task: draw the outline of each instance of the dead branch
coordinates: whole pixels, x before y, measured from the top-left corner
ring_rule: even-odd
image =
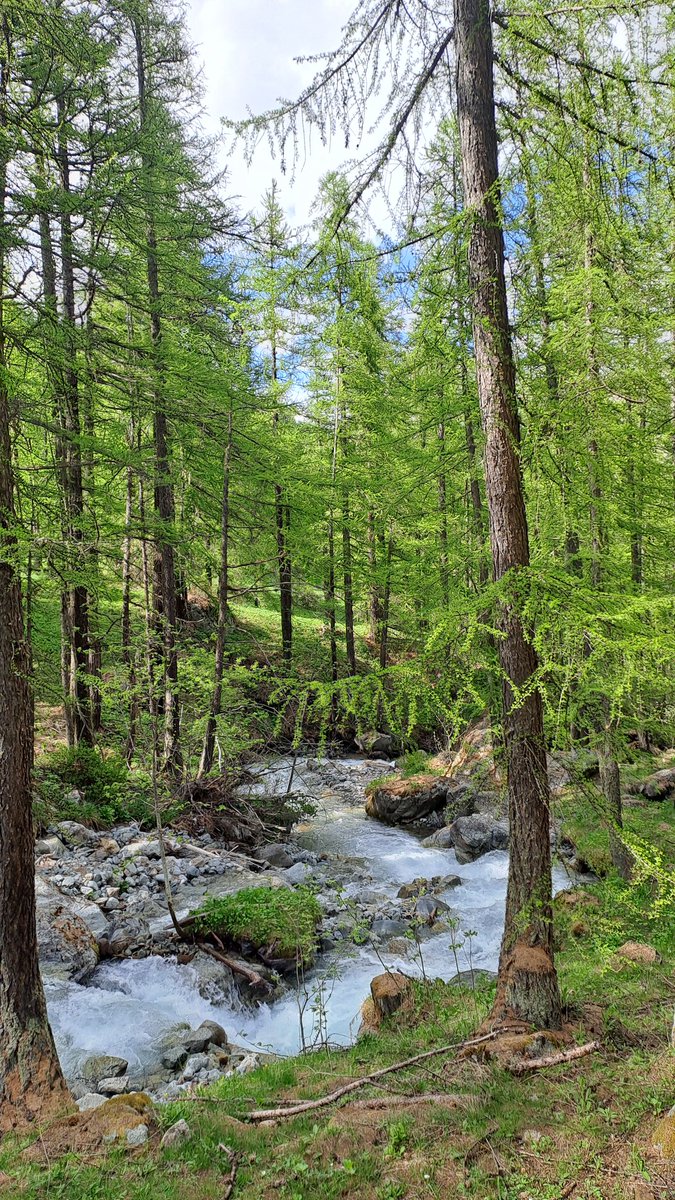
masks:
[[[463,1109],[471,1107],[471,1097],[450,1093],[421,1093],[419,1094],[392,1094],[385,1096],[348,1102],[348,1108],[362,1110],[377,1110],[403,1107],[414,1104],[425,1104],[432,1103],[451,1108],[459,1108]]]
[[[218,1149],[226,1155],[229,1163],[230,1169],[225,1178],[225,1188],[222,1196],[222,1200],[230,1200],[235,1183],[238,1165],[238,1155],[230,1148],[219,1142]]]
[[[245,964],[222,953],[204,942],[198,942],[199,948],[221,963],[229,968],[232,972],[240,975],[248,981],[252,986],[268,992],[273,990],[271,983],[256,971]]]
[[[361,1078],[353,1081],[318,1099],[304,1101],[286,1108],[254,1110],[245,1115],[245,1119],[255,1123],[290,1117],[330,1105],[352,1092],[370,1084],[388,1074],[402,1070],[430,1058],[475,1045],[491,1040],[495,1037],[495,1033],[490,1033],[472,1041],[450,1044],[423,1053],[379,1070]]]
[[[594,1041],[584,1045],[575,1047],[570,1050],[547,1056],[528,1060],[524,1059],[513,1061],[508,1065],[508,1070],[517,1075],[524,1074],[530,1071],[547,1068],[579,1059],[600,1049],[601,1045],[600,1041]]]

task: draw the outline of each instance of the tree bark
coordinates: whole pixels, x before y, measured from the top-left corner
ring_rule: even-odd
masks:
[[[439,542],[440,546],[439,563],[439,569],[441,596],[443,608],[447,609],[449,602],[449,568],[448,545],[447,492],[445,430],[445,423],[442,418],[438,425],[439,457],[438,496],[439,526]]]
[[[230,623],[230,616],[228,603],[229,593],[229,527],[230,509],[229,502],[233,431],[233,414],[230,406],[227,425],[227,436],[223,464],[223,482],[221,506],[221,539],[218,596],[218,620],[214,668],[214,684],[210,709],[198,773],[198,778],[209,773],[213,763],[217,722],[217,718],[221,711],[222,685],[224,670],[227,628]]]
[[[464,199],[472,220],[468,252],[477,381],[485,443],[484,459],[494,577],[498,581],[529,567],[529,542],[519,450],[520,434],[516,400],[515,373],[508,317],[499,193],[498,154],[494,104],[492,35],[488,0],[455,0],[455,40],[457,56],[457,98]],[[520,695],[538,668],[537,657],[515,605],[504,600],[498,619],[502,635],[499,648],[503,679],[504,736],[511,842],[505,922],[494,1016],[500,1020],[511,1016],[545,1028],[561,1027],[561,1002],[554,963],[551,901],[550,804],[541,695],[536,689],[522,699]]]
[[[14,512],[11,427],[13,416],[7,384],[3,302],[7,240],[6,210],[8,158],[0,157],[0,1133],[67,1108],[71,1099],[63,1078],[50,1029],[39,970],[35,914],[34,865],[31,776],[33,752],[33,705],[29,674],[30,658],[24,634],[21,588],[16,560],[17,548],[12,531]],[[11,144],[7,134],[7,96],[10,59],[10,34],[8,18],[3,16],[0,43],[0,152]]]

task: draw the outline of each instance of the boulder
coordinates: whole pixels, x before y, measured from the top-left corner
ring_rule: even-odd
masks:
[[[282,842],[264,845],[257,850],[254,855],[255,860],[261,863],[266,863],[270,866],[280,868],[289,868],[293,866],[293,859]]]
[[[190,1139],[192,1132],[187,1122],[183,1119],[180,1119],[167,1129],[162,1138],[159,1146],[164,1149],[182,1145]]]
[[[102,957],[113,957],[122,956],[134,948],[144,947],[151,939],[150,929],[146,920],[138,915],[123,917],[106,931],[105,937],[99,938],[99,943]]]
[[[387,918],[378,918],[372,924],[371,931],[376,937],[385,938],[404,936],[408,930],[408,926],[404,921]]]
[[[656,772],[643,781],[639,791],[648,799],[653,800],[661,800],[669,796],[675,792],[675,767],[663,769]]]
[[[83,825],[73,821],[61,821],[55,827],[63,841],[69,846],[76,847],[94,848],[98,846],[100,838],[99,834]]]
[[[188,1051],[185,1045],[174,1045],[166,1047],[161,1056],[161,1065],[167,1070],[174,1074],[181,1071],[188,1059]]]
[[[446,807],[451,797],[459,802],[458,785],[447,778],[430,774],[421,774],[409,778],[381,781],[367,790],[366,814],[390,825],[413,825],[435,813],[441,813]],[[467,785],[462,792],[464,811],[474,812],[474,803],[470,789]]]
[[[44,839],[39,839],[36,843],[35,850],[37,857],[47,855],[55,859],[60,859],[67,855],[68,851],[62,840],[56,836],[52,836]]]
[[[217,1023],[207,1019],[196,1029],[188,1031],[182,1038],[183,1045],[189,1054],[199,1054],[206,1050],[211,1043],[220,1047],[228,1047],[228,1039],[225,1030]]]
[[[95,1055],[88,1058],[84,1063],[81,1070],[82,1076],[85,1082],[96,1084],[102,1079],[123,1076],[128,1068],[128,1061],[120,1057],[109,1055]]]
[[[89,927],[67,902],[65,896],[58,899],[38,899],[37,914],[37,932],[40,964],[43,971],[54,978],[83,982],[93,973],[98,961],[98,949],[96,940]]]
[[[422,895],[415,901],[414,912],[416,917],[423,920],[430,925],[434,922],[439,913],[445,911],[449,911],[449,906],[443,900],[431,895]]]
[[[624,958],[642,965],[650,965],[660,961],[660,957],[657,951],[651,946],[631,941],[627,941],[618,949],[616,953],[618,957]]]
[[[357,745],[362,752],[368,756],[375,755],[391,755],[394,750],[394,739],[391,735],[374,731],[368,731],[364,733],[357,735],[355,739]]]
[[[304,862],[295,862],[292,866],[286,869],[284,876],[284,882],[294,885],[302,885],[311,874],[310,868]]]
[[[452,830],[452,826],[449,825],[437,830],[429,836],[423,839],[422,846],[443,849],[453,848],[454,843],[454,836]]]
[[[107,1097],[99,1093],[87,1093],[76,1101],[77,1106],[80,1112],[84,1112],[91,1111],[106,1103]]]
[[[121,1095],[129,1090],[130,1080],[128,1075],[114,1076],[100,1079],[98,1083],[99,1091],[107,1096],[116,1096]]]
[[[127,1131],[125,1139],[126,1143],[129,1147],[137,1147],[145,1144],[148,1140],[149,1131],[147,1125],[142,1123]]]
[[[456,856],[460,863],[470,862],[484,854],[494,850],[502,850],[508,847],[509,834],[508,821],[499,820],[486,814],[477,814],[458,818],[451,827],[453,836]]]
[[[448,982],[450,986],[468,987],[473,989],[487,986],[497,979],[497,973],[479,968],[471,970],[463,970],[452,976]]]

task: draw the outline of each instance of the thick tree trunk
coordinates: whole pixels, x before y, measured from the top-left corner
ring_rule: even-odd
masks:
[[[391,589],[391,565],[393,550],[393,535],[390,529],[387,545],[386,559],[385,582],[383,595],[379,637],[379,667],[384,670],[387,666],[388,660],[389,620]]]
[[[445,423],[442,419],[438,425],[439,457],[438,492],[439,532],[439,570],[442,606],[447,609],[449,602],[449,568],[448,545],[447,492],[445,430]]]
[[[35,916],[34,863],[31,774],[33,750],[33,705],[29,678],[30,658],[24,635],[21,590],[15,559],[16,551],[12,531],[14,512],[10,398],[7,390],[3,302],[6,248],[7,159],[0,159],[0,732],[0,1133],[69,1108],[71,1099],[63,1079],[49,1024],[39,969]],[[0,149],[7,148],[6,125],[10,38],[7,17],[3,17],[0,41]]]
[[[529,566],[528,534],[519,452],[519,425],[516,402],[514,366],[507,309],[503,239],[499,206],[498,150],[494,108],[492,39],[489,0],[455,0],[455,39],[457,55],[457,97],[464,198],[472,222],[469,245],[469,269],[478,391],[485,442],[485,470],[494,576],[496,580]],[[511,846],[505,922],[494,1014],[498,1020],[511,1017],[548,1028],[561,1027],[561,1002],[554,963],[551,901],[550,804],[541,696],[535,689],[523,701],[519,694],[537,670],[537,656],[516,608],[504,601],[499,618],[502,635],[499,646],[503,674],[504,744],[507,772]]]
[[[353,583],[350,520],[350,504],[348,491],[343,488],[342,497],[342,522],[343,574],[345,617],[345,640],[348,669],[351,675],[356,675],[356,662],[354,620]]]
[[[324,591],[326,606],[326,615],[329,631],[331,673],[331,682],[336,682],[338,678],[338,665],[336,619],[335,604],[336,600],[335,591],[335,564],[334,541],[334,522],[332,512],[328,519],[327,542],[327,567]]]
[[[368,609],[369,621],[369,638],[373,645],[377,643],[382,610],[382,600],[380,584],[378,577],[377,550],[377,543],[374,512],[369,509],[367,523],[367,553],[369,573]]]
[[[217,723],[217,718],[221,711],[222,685],[224,671],[227,628],[230,623],[230,616],[228,603],[229,593],[229,519],[230,513],[229,502],[233,431],[233,415],[231,407],[228,414],[227,435],[223,464],[223,482],[221,506],[221,540],[218,597],[218,620],[214,667],[214,684],[210,709],[199,768],[198,778],[210,772],[213,762]]]

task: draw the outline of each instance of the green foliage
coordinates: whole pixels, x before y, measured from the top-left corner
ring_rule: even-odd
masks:
[[[130,772],[123,760],[113,752],[103,753],[94,748],[82,744],[72,749],[60,748],[42,757],[36,765],[35,777],[36,795],[34,810],[36,820],[42,827],[57,820],[69,819],[100,827],[131,820],[148,823],[152,820],[152,808],[150,798],[150,781],[140,772]],[[82,798],[69,798],[70,793],[77,791]]]
[[[227,897],[207,897],[202,907],[195,913],[197,928],[202,932],[212,932],[238,943],[248,942],[258,949],[270,949],[275,957],[295,959],[301,964],[312,960],[316,947],[317,930],[322,916],[322,909],[312,892],[303,886],[295,889],[263,887],[251,887]]]

